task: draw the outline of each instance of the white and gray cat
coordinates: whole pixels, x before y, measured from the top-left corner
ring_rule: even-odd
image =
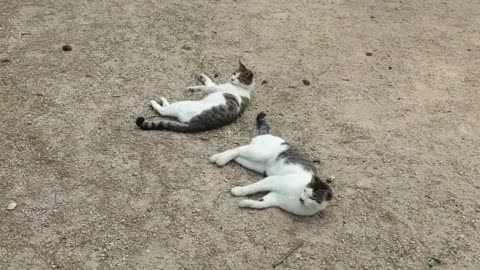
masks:
[[[189,87],[190,90],[200,90],[210,94],[201,100],[195,101],[181,101],[170,104],[164,97],[160,97],[161,105],[153,100],[150,103],[154,110],[162,116],[174,118],[174,120],[163,119],[158,121],[148,121],[142,117],[138,117],[136,121],[137,126],[144,130],[166,130],[189,133],[204,131],[214,129],[232,123],[241,116],[249,102],[251,92],[254,86],[254,79],[253,72],[245,67],[240,61],[239,67],[233,74],[227,83],[216,85],[210,78],[203,74],[201,75],[202,85]]]
[[[312,161],[298,148],[288,143],[281,138],[269,134],[269,127],[265,119],[266,113],[260,113],[257,117],[257,127],[259,135],[253,138],[249,144],[234,148],[211,156],[210,161],[222,166],[232,160],[249,169],[268,176],[252,185],[232,187],[231,192],[234,196],[245,196],[260,192],[270,192],[260,200],[245,199],[239,202],[239,207],[258,208],[278,207],[297,215],[312,215],[326,208],[332,198],[333,194],[329,185],[318,177],[316,169]]]

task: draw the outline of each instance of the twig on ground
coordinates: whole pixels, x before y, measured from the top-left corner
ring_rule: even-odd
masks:
[[[300,240],[279,260],[277,262],[273,263],[273,268],[275,268],[281,264],[295,251],[303,245],[303,241],[301,240]]]

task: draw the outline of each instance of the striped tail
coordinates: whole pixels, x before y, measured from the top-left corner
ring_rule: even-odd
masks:
[[[256,122],[258,133],[258,135],[262,135],[269,134],[270,128],[266,120],[266,113],[264,112],[262,112],[258,114],[256,118]]]
[[[175,121],[169,120],[150,121],[146,121],[144,117],[138,117],[136,121],[136,125],[143,130],[165,130],[178,132],[185,133],[192,133],[201,131],[201,128],[199,129],[198,125],[193,125],[189,123],[183,123]]]

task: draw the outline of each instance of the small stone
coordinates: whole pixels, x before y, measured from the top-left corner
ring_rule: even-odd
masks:
[[[267,80],[263,80],[261,83],[261,85],[266,85],[268,83]]]
[[[390,70],[392,70],[392,67],[390,66],[387,68]]]
[[[471,49],[467,49],[467,51],[471,51]],[[7,58],[7,60],[8,60],[8,59]],[[3,60],[2,61],[3,63]]]
[[[310,85],[310,81],[306,80],[308,79],[304,79],[301,81],[305,84],[303,85]]]
[[[313,159],[313,163],[318,164],[320,164],[321,163],[319,159]]]
[[[371,52],[366,52],[365,54],[368,56],[372,56],[374,54]]]
[[[376,17],[372,15],[369,17],[372,18],[372,19]]]
[[[10,60],[8,59],[2,59],[1,62],[4,63],[10,62]]]
[[[440,262],[441,261],[435,258],[431,257],[427,259],[427,262],[430,269],[432,269],[436,267]]]
[[[16,202],[11,202],[7,207],[6,209],[9,210],[14,210],[16,208],[17,204]]]
[[[187,44],[186,44],[182,46],[181,49],[186,50],[191,50],[192,48],[192,46]]]
[[[62,48],[62,50],[67,52],[68,51],[72,51],[72,49],[73,49],[71,45],[64,45]]]
[[[138,174],[139,173],[135,172],[134,171],[133,176],[137,176]]]
[[[214,78],[218,78],[219,77],[219,73],[217,72],[214,73]]]

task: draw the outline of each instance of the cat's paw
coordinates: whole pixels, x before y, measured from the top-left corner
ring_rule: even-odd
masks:
[[[194,92],[194,91],[198,91],[202,89],[198,86],[190,86],[186,88],[189,89],[187,90]]]
[[[228,163],[231,159],[227,156],[221,156],[216,160],[216,164],[219,166],[223,166]]]
[[[243,191],[243,187],[242,187],[236,186],[238,187],[233,187],[231,190],[231,194],[234,196],[243,196],[248,195]]]
[[[216,163],[216,162],[218,159],[220,155],[221,154],[215,154],[210,157],[210,162],[212,163]]]
[[[156,102],[155,100],[151,100],[150,103],[150,104],[154,110],[160,113],[162,109],[163,109],[161,105]]]
[[[207,85],[211,83],[212,81],[209,77],[204,74],[202,74],[199,76],[199,80],[203,83],[201,84]]]
[[[239,207],[244,208],[254,208],[254,204],[256,203],[254,200],[246,199],[239,201]]]
[[[161,105],[163,107],[169,106],[170,105],[168,101],[165,97],[161,96],[163,97],[160,97]]]
[[[215,163],[219,166],[222,166],[229,162],[232,159],[228,159],[228,156],[224,155],[222,154],[224,153],[221,153],[213,155],[210,158],[210,162]]]

